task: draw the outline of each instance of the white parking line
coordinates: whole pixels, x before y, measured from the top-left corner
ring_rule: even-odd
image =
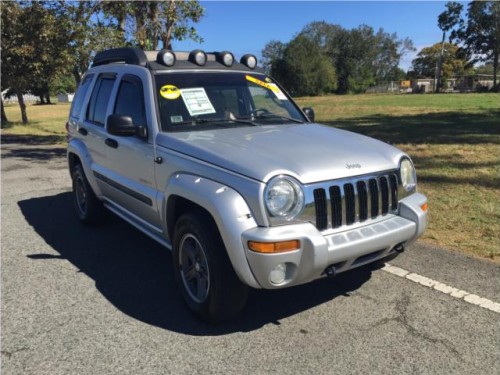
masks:
[[[497,313],[500,313],[500,303],[495,302],[460,289],[455,288],[423,276],[408,271],[398,267],[396,267],[386,263],[382,270],[402,278],[407,279],[419,284],[433,289],[456,298],[461,299],[468,303],[484,308]]]

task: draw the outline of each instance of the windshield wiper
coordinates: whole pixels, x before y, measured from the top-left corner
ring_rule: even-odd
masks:
[[[255,119],[275,118],[277,118],[288,121],[292,122],[299,123],[303,124],[304,122],[300,120],[293,118],[276,114],[271,112],[266,112],[252,117]]]
[[[188,125],[201,124],[212,123],[219,126],[228,127],[223,124],[229,123],[246,124],[244,125],[259,126],[253,122],[249,120],[243,119],[209,119],[197,118],[193,118],[193,119],[189,121],[185,121],[178,123],[175,124],[178,125]]]

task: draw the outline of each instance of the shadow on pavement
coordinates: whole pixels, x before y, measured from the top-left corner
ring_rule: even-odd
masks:
[[[173,276],[170,252],[112,214],[108,214],[102,226],[92,228],[84,226],[79,222],[73,211],[71,193],[67,192],[56,195],[25,200],[18,203],[26,220],[34,229],[59,255],[34,253],[27,256],[34,261],[49,261],[67,260],[95,281],[96,288],[119,310],[132,317],[148,324],[184,334],[197,335],[220,335],[236,332],[252,331],[270,323],[279,324],[279,320],[288,317],[329,301],[341,295],[346,296],[370,279],[373,268],[363,268],[340,275],[334,280],[323,279],[309,284],[277,291],[259,290],[251,290],[245,311],[234,320],[218,326],[209,326],[199,321],[187,310],[177,290]]]

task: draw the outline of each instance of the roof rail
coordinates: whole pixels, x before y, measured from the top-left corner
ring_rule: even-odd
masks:
[[[127,47],[119,48],[105,50],[97,53],[93,61],[93,66],[103,65],[117,62],[121,62],[134,65],[146,66],[148,61],[147,57],[143,50],[139,48]]]

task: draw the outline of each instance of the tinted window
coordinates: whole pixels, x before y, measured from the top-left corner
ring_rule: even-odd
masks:
[[[105,121],[107,107],[111,96],[111,92],[116,78],[106,77],[99,77],[91,96],[89,106],[87,112],[87,120],[88,120],[99,125],[104,125]]]
[[[141,81],[131,80],[133,81],[125,80],[121,82],[118,93],[114,113],[118,115],[131,116],[134,125],[145,125],[145,114],[142,87]]]
[[[71,116],[74,117],[79,117],[83,104],[83,102],[90,86],[90,84],[93,78],[93,75],[87,75],[84,80],[80,84],[74,98],[71,109]]]

